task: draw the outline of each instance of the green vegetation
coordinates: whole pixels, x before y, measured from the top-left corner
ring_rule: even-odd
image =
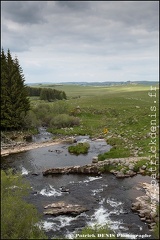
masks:
[[[66,95],[64,91],[60,91],[55,89],[47,88],[41,88],[31,87],[27,87],[28,95],[31,96],[38,96],[40,100],[45,100],[50,102],[51,101],[58,100],[67,99]]]
[[[156,122],[156,126],[159,125],[159,113],[158,109],[159,105],[158,99],[158,85],[156,92],[156,103],[147,95],[150,90],[150,86],[136,85],[132,85],[103,87],[66,85],[61,86],[54,85],[50,87],[60,91],[65,92],[67,96],[67,100],[63,99],[63,100],[47,102],[44,100],[40,100],[40,97],[35,95],[30,97],[30,110],[26,112],[24,120],[22,125],[26,126],[30,129],[34,129],[38,126],[42,125],[47,126],[49,131],[58,136],[56,137],[65,136],[88,135],[92,137],[103,138],[112,146],[111,150],[109,152],[99,155],[99,160],[103,160],[109,158],[117,158],[135,156],[147,156],[152,155],[150,141],[151,143],[151,125]],[[13,236],[18,236],[17,229],[22,228],[18,226],[15,215],[22,212],[15,207],[15,213],[11,214],[9,206],[14,210],[13,203],[19,203],[19,197],[13,196],[7,200],[5,191],[3,191],[4,197],[2,196],[2,220],[2,232],[3,236],[9,239]],[[28,220],[32,215],[36,216],[34,210],[30,214],[30,207],[23,207],[24,222],[21,215],[23,226],[23,230],[28,229],[28,225],[32,229],[29,225],[32,221]],[[143,159],[134,164],[134,171],[138,171],[144,165],[146,165],[145,174],[150,174],[151,163]],[[128,168],[117,164],[106,165],[100,170],[103,172],[110,171],[113,169],[124,172],[128,171]],[[155,140],[154,138],[156,153],[158,159],[159,139],[159,131],[158,127],[155,130]],[[78,146],[76,150],[72,151],[77,154],[85,153],[84,149],[81,151],[82,146]],[[97,234],[90,227],[82,230],[85,233]],[[33,236],[41,238],[41,233],[37,233],[36,231],[29,236],[23,238],[31,238]],[[9,190],[14,193],[18,189],[16,188]],[[41,85],[40,88],[49,88],[48,86]],[[159,226],[157,226],[154,233],[157,234]],[[7,224],[15,229],[10,231],[11,227],[7,228]],[[155,118],[150,116],[156,112]],[[5,218],[9,213],[9,217],[6,221]],[[102,228],[99,233],[103,233]],[[33,223],[37,222],[38,220],[33,221]],[[104,233],[108,232],[104,229]],[[30,234],[29,229],[27,234]],[[13,183],[12,186],[17,185]],[[77,146],[71,146],[72,148]],[[20,203],[18,206],[22,206]],[[77,111],[77,106],[79,107]],[[20,126],[20,124],[15,126]],[[24,214],[29,214],[29,216]]]
[[[5,54],[3,49],[2,48],[1,55],[1,129],[5,130],[18,129],[24,127],[24,119],[30,107],[29,99],[28,99],[27,95],[27,91],[26,87],[24,83],[25,80],[21,66],[19,64],[18,58],[13,59],[9,50],[8,51],[6,55]]]
[[[67,95],[67,100],[61,100],[56,102],[46,103],[44,101],[38,100],[33,97],[30,98],[33,114],[39,123],[48,126],[48,130],[58,136],[69,135],[67,136],[82,135],[89,135],[92,137],[98,137],[105,138],[107,143],[111,145],[112,149],[103,155],[99,155],[99,160],[103,160],[107,158],[111,158],[135,156],[149,156],[151,137],[150,138],[151,126],[154,122],[150,115],[156,113],[155,121],[157,126],[159,125],[159,115],[158,108],[159,104],[158,99],[158,85],[156,92],[157,96],[156,99],[156,103],[153,104],[152,98],[147,95],[150,90],[150,86],[140,85],[132,85],[128,84],[121,86],[103,86],[99,87],[89,86],[63,85],[53,85],[54,88],[60,91],[64,91]],[[158,156],[159,137],[158,136],[159,132],[158,127],[156,129],[156,152]],[[57,118],[63,121],[67,124],[57,124]],[[67,119],[67,116],[75,117],[75,121]],[[75,122],[77,124],[68,124],[68,121]],[[62,120],[62,115],[58,116],[60,114],[65,114]],[[48,85],[41,85],[42,88]],[[77,111],[77,106],[79,106],[79,111]],[[106,127],[109,132],[105,132]]]
[[[58,102],[50,103],[51,104],[44,102],[46,103],[36,103],[31,112],[29,113],[32,115],[32,119],[30,116],[30,125],[34,126],[35,125],[39,125],[39,126],[43,125],[48,127],[48,129],[50,132],[54,132],[54,129],[59,129],[67,127],[71,127],[76,126],[80,124],[79,118],[74,116],[70,116],[68,112],[68,107],[66,102],[64,101],[56,101]]]
[[[37,211],[33,205],[29,204],[23,199],[27,194],[29,192],[30,188],[26,181],[21,176],[17,174],[13,175],[11,170],[7,172],[7,173],[1,170],[1,239],[48,239],[43,232],[37,225],[39,218]]]
[[[69,152],[77,155],[82,154],[87,154],[88,152],[88,150],[90,147],[89,143],[85,142],[83,143],[79,143],[74,146],[69,146],[68,149]]]

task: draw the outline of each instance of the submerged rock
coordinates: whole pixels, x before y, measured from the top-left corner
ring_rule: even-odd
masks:
[[[69,204],[63,201],[61,201],[59,202],[53,203],[48,205],[44,207],[47,210],[43,212],[45,213],[43,214],[47,215],[51,215],[55,216],[62,215],[73,215],[75,216],[80,214],[80,213],[88,211],[89,210],[84,207],[80,205],[76,204]]]

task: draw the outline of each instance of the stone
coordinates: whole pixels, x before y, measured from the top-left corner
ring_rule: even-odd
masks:
[[[93,157],[92,159],[92,163],[98,163],[98,157]]]
[[[43,212],[45,213],[43,214],[47,215],[51,215],[55,216],[62,215],[71,215],[75,216],[80,214],[80,213],[88,211],[88,209],[80,205],[76,204],[69,204],[63,201],[58,202],[54,203],[48,205],[44,207],[47,210]]]
[[[140,168],[139,171],[139,173],[143,175],[145,172],[146,171]]]
[[[147,169],[146,168],[146,165],[144,165],[140,168],[143,170]]]
[[[38,173],[32,173],[32,175],[38,176],[40,174]]]
[[[136,175],[136,174],[137,173],[131,170],[129,170],[125,172],[127,173],[125,174],[129,174],[131,178],[132,177]]]
[[[157,218],[157,213],[155,212],[151,212],[150,214],[150,218],[154,220],[155,220],[156,216]]]
[[[132,164],[131,164],[127,167],[129,167],[129,170],[133,170],[134,169],[134,165]]]
[[[63,186],[60,188],[61,193],[62,192],[69,192],[71,191]]]
[[[140,209],[140,202],[134,202],[136,203],[132,203],[132,208],[134,208],[135,211],[136,209],[136,211]],[[132,210],[133,210],[134,209],[132,209]]]
[[[120,171],[120,173],[119,171],[116,175],[117,178],[125,178],[125,174],[124,173]]]

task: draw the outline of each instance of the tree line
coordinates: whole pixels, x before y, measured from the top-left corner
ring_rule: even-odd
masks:
[[[31,96],[39,96],[40,98],[40,100],[52,101],[57,100],[67,99],[66,94],[64,91],[60,91],[55,89],[47,88],[41,88],[31,87],[27,87],[28,95]]]
[[[3,130],[18,129],[22,127],[23,127],[24,119],[27,113],[30,108],[30,104],[28,96],[27,87],[24,82],[25,82],[25,78],[23,72],[23,71],[19,63],[19,61],[17,57],[13,58],[11,55],[9,48],[6,54],[2,48],[1,53],[1,129]]]

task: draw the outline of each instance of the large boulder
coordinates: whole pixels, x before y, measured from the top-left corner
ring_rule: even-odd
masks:
[[[53,203],[48,205],[44,207],[46,210],[44,212],[45,215],[51,215],[55,216],[62,215],[73,215],[75,216],[80,214],[80,213],[88,211],[89,210],[84,207],[80,205],[76,204],[69,204],[63,201],[61,201],[59,202]]]

